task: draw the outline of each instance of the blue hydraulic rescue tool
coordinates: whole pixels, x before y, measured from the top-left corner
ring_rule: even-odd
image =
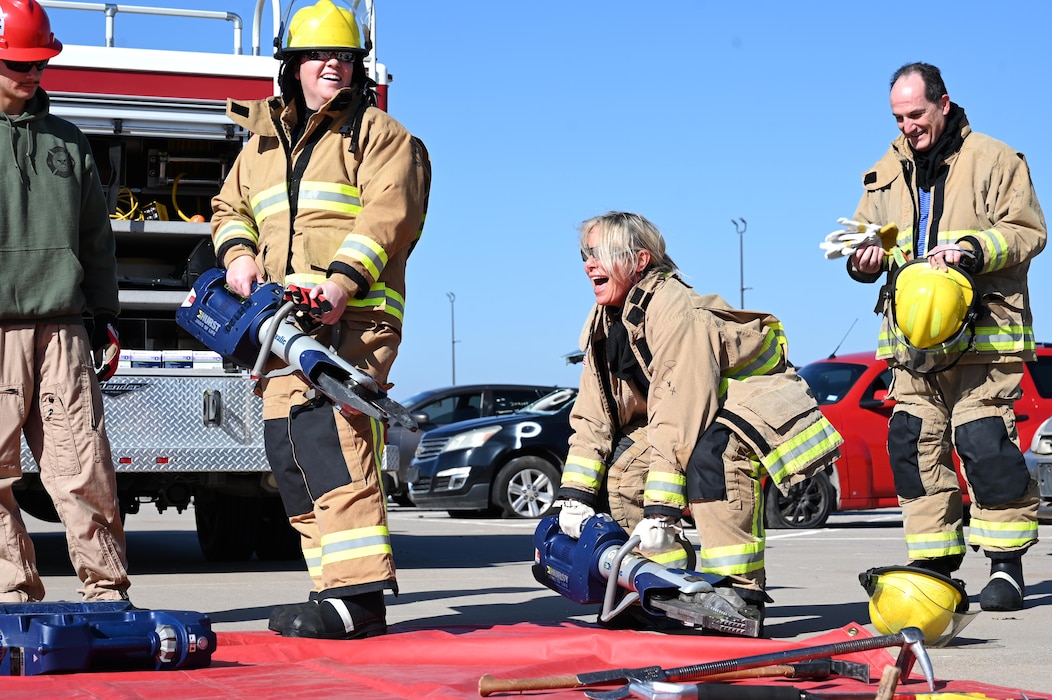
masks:
[[[254,377],[262,376],[266,360],[271,353],[285,362],[290,371],[298,374],[317,391],[332,401],[344,413],[362,413],[379,420],[389,419],[414,431],[418,426],[405,408],[391,399],[375,380],[314,339],[288,317],[295,309],[295,302],[285,300],[282,285],[271,283],[257,285],[248,298],[241,298],[226,286],[224,269],[211,269],[200,275],[186,299],[176,313],[177,323],[211,350],[252,372]]]
[[[208,667],[217,644],[208,616],[199,612],[137,609],[129,602],[109,602],[73,602],[0,604],[0,676],[24,676],[92,671],[159,670],[181,670]]]
[[[745,603],[733,590],[724,577],[681,569],[669,569],[633,551],[639,542],[638,536],[629,537],[625,530],[607,514],[598,514],[586,521],[580,538],[575,540],[561,532],[557,514],[543,517],[533,535],[537,558],[532,570],[537,581],[579,604],[603,603],[600,619],[609,621],[637,602],[649,615],[674,619],[689,627],[698,627],[743,636],[758,637],[762,631],[758,608]]]

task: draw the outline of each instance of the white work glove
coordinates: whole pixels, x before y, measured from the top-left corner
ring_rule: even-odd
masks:
[[[641,554],[648,558],[667,551],[677,545],[676,539],[683,531],[681,526],[670,516],[654,516],[645,518],[638,523],[632,532],[632,536],[639,536],[641,541],[637,548]]]
[[[836,220],[846,228],[829,233],[819,247],[825,251],[825,259],[834,259],[853,254],[857,249],[872,245],[886,245],[882,238],[892,242],[897,232],[897,226],[893,224],[882,225],[876,224],[865,224],[842,217]]]
[[[579,539],[585,522],[595,515],[595,510],[590,506],[580,501],[571,499],[564,501],[559,516],[559,523],[561,531],[566,535],[575,539]]]

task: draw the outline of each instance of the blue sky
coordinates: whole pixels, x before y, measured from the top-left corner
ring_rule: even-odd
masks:
[[[786,324],[792,361],[800,365],[831,354],[873,349],[880,319],[872,313],[877,288],[850,281],[840,260],[826,261],[818,244],[842,216],[852,216],[861,192],[861,177],[898,133],[888,105],[888,79],[897,66],[920,59],[941,67],[951,98],[966,109],[973,128],[1002,140],[1026,155],[1047,216],[1052,216],[1052,145],[1046,127],[1052,57],[1048,49],[1052,4],[960,1],[902,5],[843,2],[743,2],[585,0],[558,2],[377,0],[379,58],[393,74],[389,111],[428,144],[435,174],[424,237],[410,260],[404,341],[392,375],[395,399],[453,381],[451,325],[455,325],[455,383],[498,381],[577,385],[579,368],[566,365],[562,356],[576,347],[582,324],[594,299],[579,258],[576,225],[590,216],[614,209],[640,212],[663,230],[671,256],[698,291],[719,293],[733,306],[744,306],[774,313]],[[138,17],[118,18],[118,45],[229,50],[228,23],[171,23],[161,37],[138,29]],[[1035,259],[1029,276],[1037,339],[1052,342],[1052,252]],[[65,43],[101,43],[103,21],[78,12],[50,10],[54,32]],[[233,0],[148,2],[134,4],[236,11],[250,26],[255,2]],[[748,222],[743,236],[734,227],[738,218]]]

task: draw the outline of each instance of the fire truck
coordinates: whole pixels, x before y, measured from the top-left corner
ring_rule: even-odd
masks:
[[[273,37],[282,20],[279,3],[256,0],[251,25],[251,51],[243,50],[244,20],[236,13],[213,9],[198,10],[73,1],[41,0],[64,50],[49,63],[41,83],[51,99],[51,112],[76,124],[89,139],[109,203],[116,244],[121,307],[121,362],[115,377],[101,384],[108,435],[112,446],[122,516],[137,513],[144,504],[180,512],[192,506],[202,552],[211,561],[299,558],[298,537],[287,521],[263,450],[262,404],[247,373],[224,362],[176,325],[175,312],[200,273],[216,265],[210,229],[211,197],[217,193],[249,134],[226,118],[226,98],[257,99],[275,95],[278,63],[273,57]],[[175,23],[224,22],[232,26],[232,42],[213,51],[120,47],[119,31],[123,22],[153,25],[147,36],[163,37]],[[20,507],[35,518],[57,522],[58,517],[40,481],[38,467],[23,440],[21,459],[24,476],[15,488]],[[82,27],[98,24],[99,41],[94,45],[67,44],[60,30],[75,21]],[[365,66],[378,86],[378,106],[386,108],[389,75],[372,50]],[[372,0],[356,0],[357,10],[375,45],[375,18]],[[397,454],[387,453],[384,461],[397,461]]]

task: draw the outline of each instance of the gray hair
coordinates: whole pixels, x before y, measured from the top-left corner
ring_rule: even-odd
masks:
[[[584,221],[579,228],[580,234],[579,241],[582,252],[589,248],[588,240],[593,230],[597,236],[597,245],[592,249],[596,258],[610,277],[620,282],[631,282],[636,252],[646,249],[650,254],[650,268],[663,272],[676,272],[678,268],[666,252],[665,240],[656,226],[644,217],[633,213],[611,211]]]

